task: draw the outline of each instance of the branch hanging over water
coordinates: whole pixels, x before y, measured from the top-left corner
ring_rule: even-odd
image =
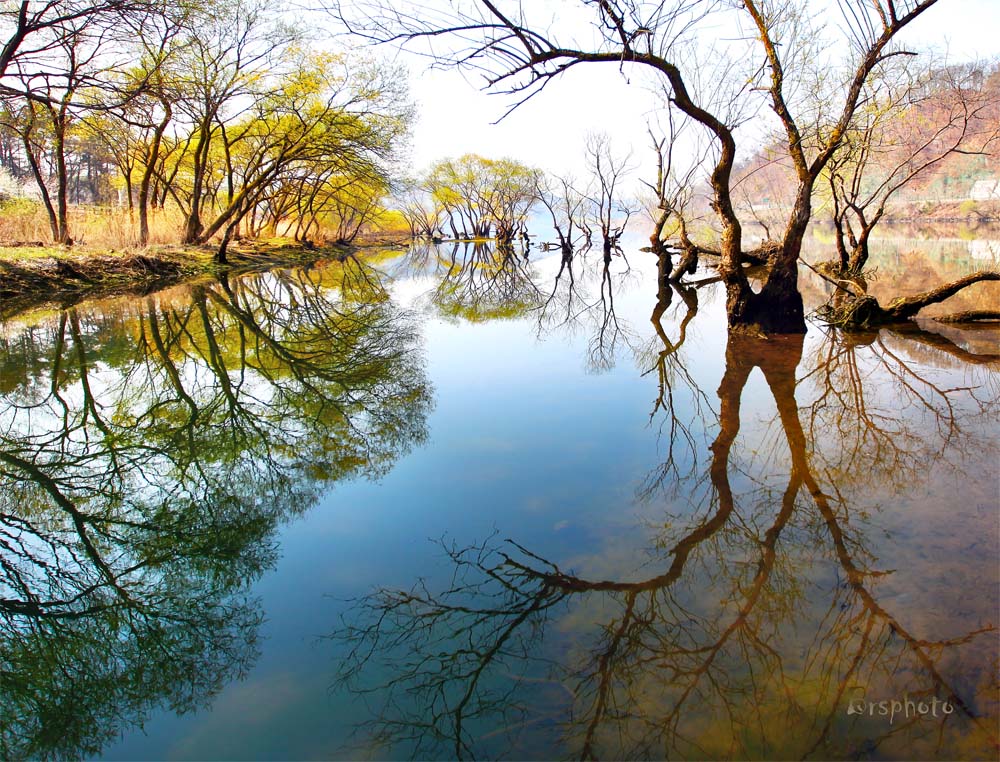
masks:
[[[865,294],[833,301],[825,306],[820,313],[829,323],[846,328],[856,328],[871,327],[905,321],[915,316],[925,307],[944,301],[964,289],[979,282],[990,281],[1000,281],[1000,271],[979,271],[934,289],[911,296],[895,298],[885,308],[872,296]]]

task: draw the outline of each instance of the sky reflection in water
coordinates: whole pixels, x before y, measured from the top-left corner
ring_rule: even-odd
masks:
[[[721,295],[710,287],[657,290],[651,255],[614,256],[606,271],[598,251],[574,262],[449,245],[370,263],[353,260],[184,288],[145,299],[109,301],[8,325],[4,336],[3,405],[3,695],[5,756],[94,755],[111,758],[447,758],[451,757],[992,758],[996,753],[998,381],[995,332],[956,344],[914,330],[850,336],[821,331],[768,343],[724,336]],[[937,717],[847,713],[849,708],[907,697],[954,709]]]

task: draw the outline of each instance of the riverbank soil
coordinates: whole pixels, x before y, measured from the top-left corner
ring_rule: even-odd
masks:
[[[350,253],[352,246],[306,246],[285,238],[265,242],[249,241],[231,245],[227,265],[213,262],[214,247],[172,246],[152,247],[142,252],[50,246],[35,244],[0,245],[0,317],[8,316],[32,305],[50,303],[68,306],[84,298],[117,294],[143,294],[200,275],[218,276],[224,273],[236,273],[285,264],[300,264]]]

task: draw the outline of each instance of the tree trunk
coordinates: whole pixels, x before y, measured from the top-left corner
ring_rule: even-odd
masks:
[[[58,241],[59,233],[57,216],[40,166],[30,139],[30,125],[21,136],[25,150],[25,154],[45,207],[53,241]]]
[[[869,238],[874,225],[863,225],[859,238],[854,243],[853,247],[845,274],[854,275],[859,275],[863,270],[870,256],[869,243]]]
[[[127,207],[131,219],[134,208],[133,193],[133,186],[130,172],[123,173],[123,178],[125,185],[125,190],[127,201]]]
[[[653,253],[659,255],[666,249],[662,239],[663,231],[670,217],[670,213],[662,209],[654,221],[653,231],[649,239]]]
[[[235,225],[229,225],[226,229],[219,247],[214,257],[214,262],[218,264],[228,264],[227,252],[229,243],[230,243]]]
[[[56,194],[57,232],[56,242],[66,245],[72,244],[72,240],[69,234],[68,215],[68,178],[65,151],[65,140],[66,124],[65,115],[52,113],[52,122],[54,137],[53,147],[56,161],[56,179],[57,185]]]
[[[670,280],[675,283],[680,281],[684,275],[690,275],[694,274],[698,266],[698,247],[692,245],[683,247],[683,252],[676,267],[670,275]]]
[[[749,333],[778,334],[803,334],[806,330],[803,301],[798,288],[798,259],[811,214],[811,185],[804,184],[800,189],[782,244],[772,260],[770,269],[759,293],[754,293],[743,276],[744,287],[736,281],[731,285],[727,281],[727,309],[730,327]]]
[[[800,334],[806,331],[803,302],[797,283],[797,264],[780,261],[773,264],[760,293],[750,292],[744,303],[741,319],[737,322],[730,317],[730,325],[751,332],[759,332],[765,334]]]
[[[192,191],[190,208],[185,223],[183,238],[183,243],[188,244],[200,243],[203,227],[200,216],[205,177],[211,140],[211,118],[203,120],[200,128],[199,139],[194,155]]]
[[[148,216],[151,187],[155,174],[156,165],[158,161],[162,137],[172,117],[172,110],[169,103],[164,102],[164,119],[155,126],[151,143],[147,152],[145,166],[140,183],[138,198],[139,224],[139,246],[147,246],[149,242],[149,221]]]

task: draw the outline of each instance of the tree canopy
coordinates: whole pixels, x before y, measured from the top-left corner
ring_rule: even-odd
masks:
[[[137,244],[150,242],[150,215],[171,205],[183,218],[179,241],[202,244],[217,236],[222,239],[218,258],[224,261],[227,242],[243,230],[256,234],[265,229],[304,237],[325,225],[340,239],[349,238],[379,210],[397,171],[396,163],[413,115],[402,70],[357,54],[318,48],[279,0],[216,0],[198,6],[119,3],[74,6],[57,2],[33,13],[34,4],[20,3],[23,13],[5,10],[0,20],[0,40],[9,35],[0,70],[3,111],[0,120],[4,167],[17,179],[33,178],[48,215],[54,242],[73,243],[69,204],[108,204],[118,200],[138,210]],[[84,171],[101,182],[82,183],[78,164],[88,139],[95,158]]]

